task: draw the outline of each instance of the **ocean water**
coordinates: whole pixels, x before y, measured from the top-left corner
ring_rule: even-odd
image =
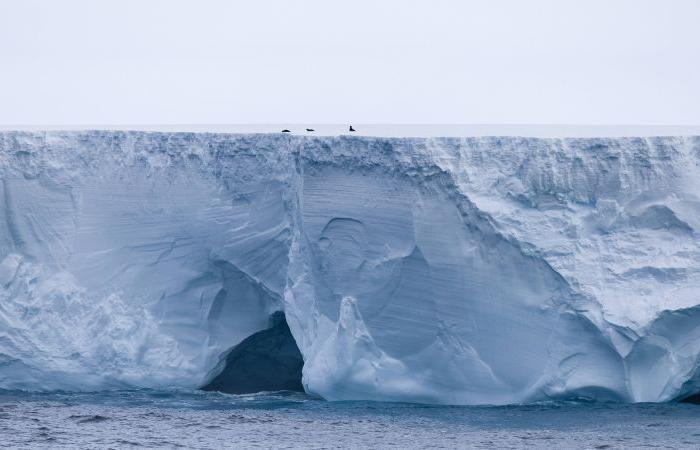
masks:
[[[700,406],[688,404],[617,404],[558,402],[531,405],[466,407],[367,402],[329,402],[302,394],[285,392],[235,396],[194,391],[177,391],[134,390],[91,393],[31,393],[0,391],[0,446],[11,448],[127,448],[131,447],[168,448],[440,448],[700,448]]]

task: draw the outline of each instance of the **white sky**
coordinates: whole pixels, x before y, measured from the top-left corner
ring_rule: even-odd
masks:
[[[426,0],[280,1],[150,0],[0,0],[0,124],[159,124],[198,123],[535,123],[700,125],[700,0],[496,0],[470,1]]]

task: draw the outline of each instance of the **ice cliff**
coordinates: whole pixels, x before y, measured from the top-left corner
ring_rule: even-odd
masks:
[[[275,134],[251,135],[91,131],[85,132],[0,132],[0,389],[99,389],[123,387],[199,386],[228,349],[267,327],[269,315],[282,310],[303,357],[303,387],[329,400],[366,399],[466,404],[523,402],[574,397],[621,401],[671,401],[700,391],[700,137],[578,139],[299,137]]]

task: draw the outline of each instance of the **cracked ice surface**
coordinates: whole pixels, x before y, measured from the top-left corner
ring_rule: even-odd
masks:
[[[579,396],[624,401],[668,401],[699,390],[700,320],[699,184],[697,180],[699,138],[390,138],[126,132],[57,132],[0,132],[0,388],[86,389],[128,386],[198,386],[224,351],[265,327],[274,310],[283,310],[305,361],[303,379],[306,390],[330,399],[366,399],[452,403],[510,403]]]

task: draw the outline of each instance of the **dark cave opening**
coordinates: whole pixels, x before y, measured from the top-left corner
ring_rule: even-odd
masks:
[[[696,404],[700,405],[700,393],[696,393],[685,397],[678,401],[681,403],[687,403]]]
[[[287,324],[285,314],[279,311],[271,314],[269,328],[255,333],[224,353],[219,364],[210,374],[209,379],[200,389],[207,391],[216,391],[232,394],[241,394],[268,391],[304,391],[301,381],[303,364],[303,358]]]

